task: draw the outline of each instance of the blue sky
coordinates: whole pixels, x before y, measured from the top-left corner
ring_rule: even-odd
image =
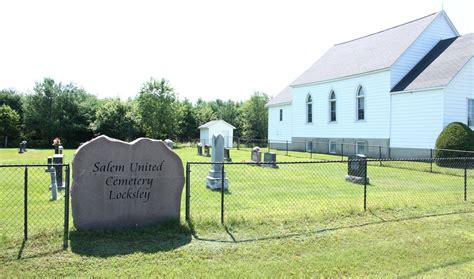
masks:
[[[181,98],[210,100],[215,98],[239,100],[246,99],[256,90],[275,95],[319,58],[334,44],[375,32],[439,11],[443,7],[461,35],[474,32],[474,1],[463,0],[437,1],[418,0],[378,1],[255,1],[50,1],[0,1],[0,88],[15,88],[22,91],[31,91],[35,81],[41,81],[43,77],[51,77],[64,83],[73,82],[100,97],[113,97],[128,98],[136,95],[142,83],[151,77],[168,79]]]

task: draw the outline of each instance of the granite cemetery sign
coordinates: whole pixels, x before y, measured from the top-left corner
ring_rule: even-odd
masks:
[[[124,142],[104,136],[100,136],[84,144],[78,149],[73,162],[73,184],[71,192],[74,225],[78,230],[89,229],[131,227],[158,223],[169,220],[179,220],[181,195],[184,183],[184,172],[181,159],[161,141],[145,138],[141,138],[129,143]]]

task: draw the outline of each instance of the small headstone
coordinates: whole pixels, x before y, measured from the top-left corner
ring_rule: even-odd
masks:
[[[18,153],[22,154],[22,153],[26,152],[26,141],[22,141],[22,143],[21,141],[19,145],[19,149]]]
[[[203,143],[198,143],[197,146],[197,152],[199,156],[202,156],[203,155],[202,144]]]
[[[271,152],[267,152],[265,153],[264,154],[264,163],[266,163],[261,166],[275,168],[279,168],[276,164],[276,154]]]
[[[228,180],[224,172],[224,177],[222,177],[222,170],[223,164],[212,164],[208,175],[206,178],[206,187],[207,187],[213,190],[218,190],[222,189],[222,184],[224,181],[224,190],[228,190]],[[220,134],[217,136],[213,135],[212,140],[212,163],[217,162],[221,163],[224,162],[224,143],[225,145],[224,137]]]
[[[346,181],[347,181],[358,184],[365,184],[365,183],[369,184],[369,179],[367,176],[367,157],[364,155],[360,154],[357,154],[349,156],[348,161],[348,173],[345,177]],[[366,180],[367,177],[367,182]]]
[[[57,145],[54,146],[55,154],[62,154],[63,147],[64,146],[60,145],[55,146]]]
[[[56,177],[56,172],[54,167],[50,167],[47,172],[51,173],[50,174],[50,178],[51,182],[49,189],[50,187],[51,195],[51,200],[56,201],[58,198],[58,187]]]
[[[204,155],[205,157],[209,157],[211,156],[210,153],[210,146],[206,144],[205,146],[204,144]]]
[[[260,147],[257,146],[253,148],[251,154],[251,160],[254,162],[260,163],[261,161],[261,156]]]
[[[54,166],[52,165],[53,163],[53,157],[49,156],[47,159],[47,163],[48,165],[45,170],[45,172],[50,173],[50,181],[49,189],[51,192],[51,200],[55,201],[56,199],[57,201],[57,194],[58,188],[57,181],[56,170]]]
[[[55,164],[54,168],[55,168],[56,179],[57,183],[59,189],[63,189],[66,187],[65,186],[63,182],[63,167],[62,165],[64,161],[62,160],[64,159],[63,154],[55,154],[52,158],[52,164]]]
[[[100,136],[79,147],[73,161],[73,185],[71,191],[73,220],[75,226],[78,230],[101,229],[143,226],[173,220],[179,220],[182,190],[184,185],[184,173],[183,164],[178,155],[168,148],[163,141],[145,138],[141,138],[129,143],[104,136]]]
[[[164,141],[165,143],[168,147],[168,148],[173,149],[173,141],[169,139],[165,139]]]

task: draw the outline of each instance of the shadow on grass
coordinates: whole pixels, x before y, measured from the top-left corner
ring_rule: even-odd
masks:
[[[461,259],[448,262],[441,264],[428,267],[425,267],[417,271],[404,276],[399,277],[401,278],[410,278],[425,274],[438,269],[442,269],[454,266],[465,264],[474,261],[474,257],[468,257],[466,258],[461,258]],[[468,276],[470,275],[465,274]]]
[[[189,224],[193,236],[196,240],[209,242],[232,243],[243,243],[270,240],[285,239],[295,237],[313,235],[321,234],[334,231],[367,227],[367,226],[401,222],[405,221],[436,217],[453,215],[472,214],[474,213],[474,211],[460,211],[445,213],[432,214],[428,214],[424,215],[390,219],[385,219],[376,214],[375,212],[369,211],[368,213],[378,219],[378,221],[365,222],[360,224],[332,227],[320,229],[308,232],[301,232],[287,233],[278,235],[262,237],[239,239],[236,236],[232,231],[231,227],[224,225],[224,230],[231,240],[227,240],[207,238],[201,237],[198,235],[192,222]]]
[[[125,255],[137,252],[149,253],[153,253],[161,251],[169,251],[185,245],[191,242],[191,231],[188,227],[175,222],[139,228],[135,228],[116,230],[84,231],[72,231],[69,236],[71,251],[78,254],[83,255],[97,257],[108,257],[120,255]]]

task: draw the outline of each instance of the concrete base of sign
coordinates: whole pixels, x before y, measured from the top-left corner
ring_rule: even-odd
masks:
[[[346,175],[345,178],[346,181],[357,184],[365,184],[365,178],[363,177],[359,177],[350,175]],[[368,176],[367,179],[367,184],[370,184],[370,180]]]
[[[215,172],[211,170],[206,178],[206,187],[211,189],[212,190],[221,190],[222,184],[222,182],[221,173]],[[225,172],[224,174],[224,190],[226,191],[228,190],[229,182],[227,177],[225,177]]]

